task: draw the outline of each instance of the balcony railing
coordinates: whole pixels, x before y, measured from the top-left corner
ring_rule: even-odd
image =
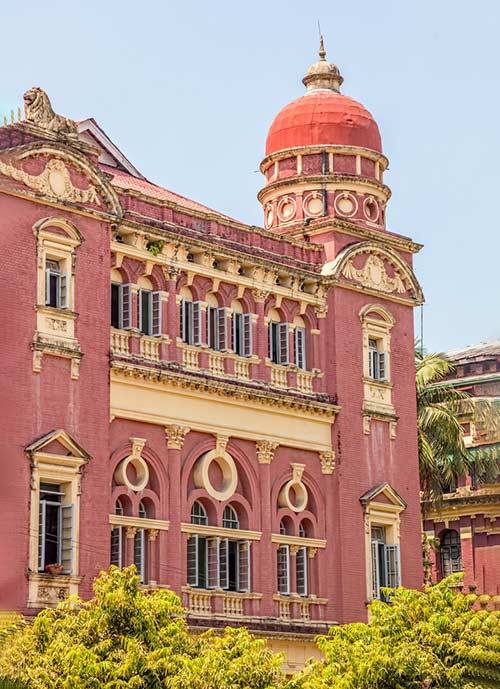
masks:
[[[275,594],[274,597],[277,607],[277,615],[281,620],[286,621],[317,622],[322,619],[322,608],[327,604],[327,599],[317,597],[313,594],[307,597],[303,597],[296,594],[285,596],[281,594]]]
[[[301,370],[297,370],[297,389],[305,393],[313,393],[313,385],[314,373],[307,371]]]
[[[245,359],[235,359],[234,364],[234,374],[236,378],[243,380],[250,380],[250,362]]]
[[[209,369],[212,374],[219,376],[223,376],[225,372],[224,365],[224,354],[213,352],[209,353]]]
[[[221,615],[225,617],[242,618],[254,615],[253,605],[262,598],[262,594],[256,593],[244,593],[202,589],[198,590],[190,587],[183,587],[184,601],[188,614],[195,616],[206,616]]]
[[[111,344],[110,342],[111,351],[115,354],[121,354],[119,355],[129,354],[129,340],[130,336],[127,332],[119,330],[111,329]]]
[[[140,356],[150,360],[156,361],[160,361],[160,343],[158,338],[151,338],[146,336],[142,336],[140,340]]]
[[[199,349],[186,347],[182,351],[182,360],[183,366],[189,369],[194,370],[199,370]]]
[[[283,388],[288,388],[288,371],[287,367],[276,365],[271,365],[271,384],[276,387]]]

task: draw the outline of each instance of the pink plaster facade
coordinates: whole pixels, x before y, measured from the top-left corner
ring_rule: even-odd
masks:
[[[182,596],[193,627],[245,624],[258,631],[308,638],[328,625],[366,619],[366,603],[371,597],[370,528],[386,528],[388,543],[399,548],[398,584],[420,588],[422,578],[413,352],[413,307],[422,300],[420,289],[411,269],[411,255],[420,248],[407,239],[361,219],[339,219],[330,201],[321,216],[304,225],[303,218],[276,232],[248,226],[149,183],[116,150],[113,166],[99,129],[91,120],[80,124],[79,138],[52,133],[28,120],[0,128],[0,238],[7,273],[0,308],[2,354],[0,358],[3,477],[0,591],[1,606],[31,614],[39,608],[30,601],[31,590],[50,605],[75,585],[82,596],[89,597],[93,578],[112,561],[110,528],[121,529],[120,564],[131,564],[137,556],[137,532],[143,532],[144,585],[151,587],[170,587]],[[78,537],[73,536],[73,570],[58,577],[47,573],[34,550],[40,542],[36,464],[46,455],[55,466],[67,453],[50,434],[60,428],[86,453],[76,473],[74,495],[79,495]],[[81,236],[71,269],[74,299],[75,344],[47,344],[37,322],[37,277],[46,270],[33,229],[44,218],[54,237],[66,235],[51,219],[70,222]],[[222,523],[225,506],[232,505],[239,520],[238,541],[249,539],[251,555],[246,591],[189,584],[188,562],[193,532],[193,504],[197,501],[205,508],[208,525],[220,539],[229,536]],[[195,476],[202,459],[214,450],[233,459],[237,479],[227,499],[217,500]],[[71,187],[82,193],[93,187],[100,202],[85,200],[69,189],[35,187],[47,163],[61,159],[69,172]],[[161,329],[154,336],[141,331],[138,288],[160,293]],[[132,285],[130,323],[110,329],[111,284]],[[200,302],[200,344],[184,342],[180,311],[188,290],[192,302]],[[206,306],[213,302],[225,311],[226,347],[210,347]],[[245,357],[236,353],[233,313],[251,314],[251,353]],[[367,374],[368,337],[378,337],[389,373],[377,382]],[[274,318],[287,325],[287,360],[275,361],[269,347],[269,329]],[[289,546],[289,591],[279,591],[277,554],[280,543]],[[305,506],[284,506],[282,492],[290,480],[308,495]],[[297,553],[306,548],[307,587],[299,593]],[[222,463],[209,466],[210,485],[223,486]],[[120,478],[120,468],[130,456],[140,457],[126,482]],[[295,332],[304,328],[305,361],[299,358]],[[304,174],[317,174],[317,155],[311,153]],[[240,423],[229,420],[233,404],[242,404]],[[134,488],[145,464],[149,475],[146,487]],[[341,185],[346,171],[338,159],[340,180],[329,170],[330,182]],[[362,174],[373,178],[375,169],[369,160],[361,166]],[[192,403],[208,410],[187,421]],[[53,319],[69,317],[63,308],[53,308]],[[367,335],[365,312],[377,334]],[[222,412],[215,421],[208,402]],[[160,242],[157,254],[150,250],[150,242]],[[283,193],[267,175],[267,185]],[[288,177],[290,165],[282,165],[283,177]],[[366,396],[380,393],[382,403]],[[378,523],[376,513],[392,521]],[[123,510],[116,521],[117,499]],[[144,508],[147,521],[137,523]]]

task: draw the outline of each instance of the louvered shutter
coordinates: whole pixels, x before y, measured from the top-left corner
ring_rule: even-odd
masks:
[[[132,284],[122,284],[120,291],[120,329],[130,329],[132,326]]]
[[[110,564],[122,568],[122,551],[123,547],[122,542],[122,526],[115,526],[111,532],[110,555]]]
[[[68,295],[69,277],[67,273],[62,273],[59,278],[59,300],[58,298],[60,308],[68,308]]]
[[[50,282],[51,274],[50,269],[46,269],[45,272],[45,305],[50,305]]]
[[[188,302],[182,299],[180,303],[179,316],[180,316],[179,320],[180,330],[179,329],[181,339],[185,342],[189,341],[188,340],[188,329],[187,306]]]
[[[288,327],[288,323],[279,323],[278,326],[278,338],[279,350],[278,363],[286,366],[289,362],[289,346]]]
[[[38,567],[39,571],[43,571],[45,566],[45,540],[46,518],[46,500],[41,500],[39,504],[39,521],[38,544]]]
[[[307,547],[300,547],[296,556],[296,589],[298,594],[302,596],[308,596],[308,582],[307,559]]]
[[[238,329],[238,318],[242,315],[233,311],[232,318],[232,349],[235,354],[240,354],[240,344],[238,336],[238,330],[241,332],[241,322]]]
[[[249,541],[239,541],[237,544],[237,590],[240,592],[250,592],[251,588],[251,545]]]
[[[400,550],[399,545],[395,544],[384,546],[385,555],[386,585],[390,588],[397,588],[401,585],[400,566]]]
[[[152,336],[161,336],[162,332],[162,298],[161,291],[153,291],[151,300],[152,302],[152,315],[151,319],[152,327]]]
[[[221,538],[219,545],[219,587],[226,590],[229,589],[229,542],[227,538]]]
[[[305,329],[301,327],[296,327],[295,332],[295,363],[298,368],[305,369],[306,367],[305,337]]]
[[[227,307],[219,307],[216,311],[216,320],[217,324],[216,335],[216,349],[219,351],[226,351],[228,346],[227,339]]]
[[[290,566],[289,545],[279,545],[277,553],[278,592],[284,595],[288,595],[290,592]]]
[[[380,598],[380,574],[379,567],[378,544],[376,541],[371,541],[371,562],[372,584],[372,596],[375,600]]]
[[[274,334],[273,330],[277,327],[277,324],[270,322],[268,326],[268,357],[271,361],[275,360],[273,343],[274,339]]]
[[[143,290],[139,288],[138,293],[138,321],[137,326],[140,331],[142,331],[142,315],[143,317],[142,298]]]
[[[60,562],[63,566],[63,571],[66,573],[72,573],[73,541],[73,505],[61,505],[61,512],[60,539]]]
[[[188,583],[190,586],[197,587],[199,586],[199,535],[193,535],[188,539],[187,550],[187,567]]]
[[[200,346],[202,342],[201,323],[201,301],[191,302],[192,313],[191,324],[191,340],[190,344]]]
[[[242,315],[242,325],[240,329],[241,330],[242,344],[242,355],[246,357],[251,357],[253,353],[252,320],[252,314],[247,313]]]
[[[386,366],[386,353],[384,352],[379,352],[378,355],[378,376],[379,380],[384,381],[387,379]]]
[[[219,587],[219,577],[220,573],[219,564],[219,537],[211,537],[206,539],[207,547],[207,588],[215,588]]]

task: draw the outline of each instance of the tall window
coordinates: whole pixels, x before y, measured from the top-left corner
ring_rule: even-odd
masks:
[[[246,313],[241,313],[233,312],[232,317],[232,349],[236,355],[248,357],[252,356],[253,351],[252,338],[252,314]]]
[[[144,289],[139,289],[138,296],[138,326],[140,331],[146,335],[161,336],[161,331],[162,311],[161,292]]]
[[[40,483],[39,522],[38,567],[43,573],[48,565],[61,564],[65,573],[70,573],[72,569],[73,535],[73,504],[63,504],[65,493],[60,485]]]
[[[146,579],[146,548],[145,529],[139,528],[136,532],[134,538],[134,563],[136,567],[142,584]],[[141,518],[147,518],[147,512],[142,501],[139,504],[138,516]]]
[[[381,350],[381,342],[374,339],[369,339],[369,345],[368,349],[369,359],[369,377],[375,380],[384,381],[387,379],[386,368],[386,353]]]
[[[111,326],[115,328],[124,329],[130,329],[132,326],[132,284],[122,284],[111,282]]]
[[[372,580],[372,597],[378,599],[384,599],[381,590],[382,587],[395,588],[399,587],[401,583],[400,570],[400,554],[399,545],[395,544],[386,545],[386,532],[384,527],[372,527],[371,532],[371,558]]]
[[[282,544],[278,546],[277,555],[277,584],[278,592],[283,595],[290,595],[290,548],[288,544]]]
[[[45,274],[46,278],[45,301],[46,305],[57,308],[68,308],[68,277],[66,273],[61,270],[60,262],[55,260],[47,259]]]
[[[279,323],[272,320],[269,324],[269,342],[268,349],[269,359],[274,363],[285,365],[289,363],[289,348],[288,323]]]
[[[462,571],[461,552],[461,546],[459,533],[455,530],[448,530],[441,539],[440,549],[441,565],[441,572],[443,578],[448,576],[454,573]]]
[[[114,526],[111,531],[110,556],[110,564],[114,565],[121,568],[123,565],[123,526]],[[124,513],[123,507],[121,501],[118,499],[115,506],[115,515],[123,515]]]
[[[305,328],[301,327],[296,327],[294,335],[295,349],[295,365],[299,368],[306,369],[306,332]]]
[[[188,541],[187,555],[188,559],[187,563],[188,581],[190,586],[202,588],[221,588],[225,590],[243,592],[250,591],[250,543],[246,541],[215,536],[209,536],[193,534]],[[191,524],[209,525],[205,508],[198,502],[194,502],[191,514]],[[239,529],[239,522],[236,512],[232,506],[226,506],[223,516],[223,528]]]
[[[180,306],[180,326],[181,338],[185,343],[198,346],[201,345],[201,303],[198,301],[193,301],[186,299],[182,299]]]
[[[206,340],[209,347],[217,351],[226,351],[228,347],[227,326],[227,307],[219,307],[207,306],[207,335]]]

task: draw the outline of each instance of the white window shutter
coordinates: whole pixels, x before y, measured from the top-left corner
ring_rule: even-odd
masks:
[[[278,334],[279,352],[278,363],[286,366],[289,362],[289,346],[288,327],[288,323],[280,323],[278,327]]]
[[[306,367],[305,334],[305,329],[301,327],[296,327],[295,332],[295,363],[298,368],[305,369]]]
[[[299,595],[304,596],[308,596],[308,578],[307,563],[308,565],[307,556],[307,549],[305,546],[299,548],[296,557],[296,590]]]
[[[378,355],[378,376],[379,380],[384,381],[387,379],[386,364],[386,353],[384,352],[379,352]]]
[[[237,336],[238,329],[237,326],[238,318],[241,314],[233,312],[232,317],[232,338],[231,343],[233,352],[238,354],[239,350],[239,344],[237,341],[238,337]],[[240,332],[241,330],[241,323],[240,325]]]
[[[139,330],[142,330],[142,294],[143,290],[139,288],[137,296],[138,308],[138,321],[137,326]]]
[[[111,532],[110,555],[110,564],[122,568],[122,550],[123,546],[122,537],[122,526],[115,526]]]
[[[241,325],[242,340],[243,340],[241,349],[243,356],[247,357],[251,357],[253,353],[252,332],[252,314],[247,313],[242,315],[242,327]]]
[[[191,344],[198,346],[202,345],[201,318],[201,301],[196,301],[192,303],[192,316],[191,333],[192,339]]]
[[[372,540],[371,545],[371,562],[372,584],[372,596],[375,600],[380,598],[380,578],[379,563],[378,546],[378,542]]]
[[[185,300],[181,300],[180,305],[179,313],[180,317],[180,328],[179,330],[181,339],[185,342],[187,342],[188,324],[188,318],[186,317],[187,307],[187,303]]]
[[[229,589],[229,542],[227,538],[221,538],[219,545],[219,587],[226,590]]]
[[[130,329],[132,326],[132,284],[122,284],[120,291],[120,325],[121,329]]]
[[[162,296],[161,291],[152,291],[151,307],[152,313],[151,312],[152,334],[154,336],[162,336]]]
[[[39,504],[39,522],[38,545],[38,567],[39,571],[43,571],[45,564],[45,540],[46,518],[46,500],[41,500]]]
[[[188,539],[187,550],[187,566],[188,584],[193,587],[199,587],[199,548],[198,535],[193,535]]]
[[[50,281],[51,273],[50,269],[46,269],[45,272],[45,304],[48,305],[50,304]]]
[[[60,562],[63,566],[63,571],[66,573],[72,573],[73,547],[73,505],[61,505],[60,549]]]
[[[272,323],[274,322],[269,322],[268,329],[268,358],[272,361],[274,361],[273,332],[273,330],[276,324]]]
[[[237,545],[237,590],[240,592],[251,592],[251,545],[249,541],[239,541]]]
[[[207,547],[207,586],[209,589],[219,587],[220,568],[219,549],[219,537],[211,537],[206,539]]]
[[[290,591],[290,562],[289,545],[279,545],[277,552],[277,562],[278,584],[278,592],[284,595],[289,595]]]
[[[58,298],[60,308],[68,308],[68,295],[69,277],[67,273],[61,273],[59,280],[59,300]]]
[[[384,546],[386,577],[386,585],[390,588],[397,588],[401,585],[400,566],[400,550],[399,545],[395,544]]]
[[[226,351],[228,347],[227,336],[227,307],[220,307],[217,309],[216,316],[217,327],[216,332],[216,349],[219,351]]]

